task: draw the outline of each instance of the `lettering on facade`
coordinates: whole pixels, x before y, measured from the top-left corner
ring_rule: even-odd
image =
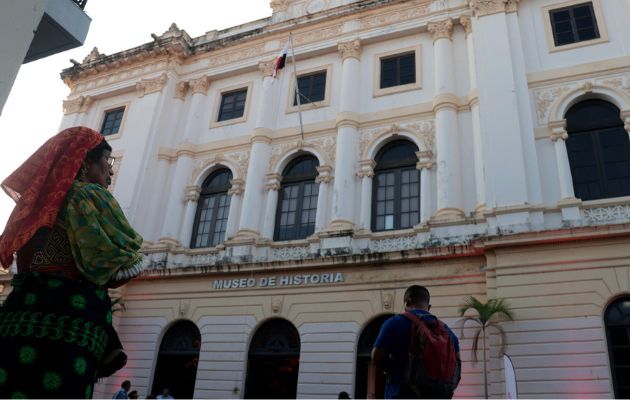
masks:
[[[293,286],[310,285],[332,283],[342,283],[345,281],[343,273],[338,272],[334,273],[304,274],[261,277],[257,279],[252,277],[246,278],[215,280],[213,283],[213,289],[246,289],[254,287],[280,287]]]

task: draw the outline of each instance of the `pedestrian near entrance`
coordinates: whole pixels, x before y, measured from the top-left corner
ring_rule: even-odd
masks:
[[[429,291],[423,286],[413,285],[406,290],[404,296],[405,313],[396,315],[384,322],[372,351],[373,375],[369,378],[376,380],[379,374],[386,374],[385,391],[384,397],[388,399],[411,398],[451,398],[455,387],[459,384],[461,363],[459,355],[459,342],[454,332],[428,311],[431,309]],[[439,380],[431,373],[437,370],[447,374],[448,378]]]
[[[161,394],[156,397],[157,400],[161,400],[174,399],[170,394],[170,392],[168,388],[164,388]]]
[[[129,380],[125,380],[121,385],[120,389],[116,392],[112,398],[113,399],[129,399],[128,393],[131,387],[131,383]]]

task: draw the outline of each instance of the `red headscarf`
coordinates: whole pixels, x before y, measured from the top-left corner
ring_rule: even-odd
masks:
[[[66,195],[88,152],[104,140],[103,135],[91,129],[84,127],[73,127],[62,131],[50,139],[42,146],[1,184],[6,193],[16,201],[16,205],[8,221],[4,232],[0,237],[0,264],[7,269],[13,261],[13,253],[17,251],[30,240],[39,228],[53,226],[60,207]]]

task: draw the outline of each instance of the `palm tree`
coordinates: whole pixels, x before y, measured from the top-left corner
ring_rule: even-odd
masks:
[[[513,314],[504,298],[490,299],[484,304],[473,296],[469,296],[465,300],[464,304],[459,309],[460,316],[463,317],[467,310],[472,309],[477,312],[478,317],[468,316],[459,321],[461,324],[461,335],[463,339],[463,333],[464,325],[469,321],[475,322],[479,325],[479,329],[475,332],[472,350],[473,362],[477,363],[477,356],[479,337],[482,336],[483,363],[484,383],[484,397],[488,398],[487,368],[486,363],[486,330],[491,327],[495,327],[501,336],[501,353],[503,353],[503,348],[506,342],[506,336],[504,330],[498,323],[500,317],[504,317],[509,320],[513,320]],[[495,316],[498,317],[491,321]]]

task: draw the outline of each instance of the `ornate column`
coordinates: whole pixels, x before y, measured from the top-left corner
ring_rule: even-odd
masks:
[[[276,114],[278,97],[275,93],[281,85],[271,85],[272,78],[270,77],[273,66],[273,62],[260,62],[259,69],[263,76],[263,88],[262,93],[259,97],[258,110],[255,127],[251,137],[251,146],[250,161],[247,172],[246,179],[247,184],[244,193],[242,211],[237,234],[241,238],[251,237],[258,238],[260,234],[260,207],[264,199],[265,175],[269,168],[271,153],[271,137],[273,130],[273,118]]]
[[[319,174],[314,182],[319,183],[315,229],[316,232],[321,230],[327,227],[328,219],[328,210],[327,210],[329,186],[333,178],[331,174],[332,172],[332,167],[328,165],[325,165],[316,167]]]
[[[276,211],[278,199],[278,192],[281,186],[280,184],[282,177],[278,174],[272,173],[266,175],[266,183],[263,188],[267,191],[267,195],[262,235],[264,238],[273,239],[276,216]]]
[[[194,141],[194,140],[198,135],[200,129],[202,129],[201,124],[201,117],[204,111],[204,105],[209,87],[210,81],[206,75],[198,78],[190,80],[188,83],[192,93],[189,113],[184,130],[184,142]]]
[[[455,84],[453,68],[452,39],[453,24],[451,18],[441,21],[428,23],[428,29],[433,37],[434,46],[435,78],[435,96],[433,100],[433,110],[435,114],[435,121],[437,161],[437,211],[436,216],[442,219],[456,219],[464,216],[461,183],[461,174],[459,148],[459,137],[457,115],[457,98],[455,94]]]
[[[470,84],[469,103],[471,110],[473,141],[474,169],[475,177],[476,203],[475,212],[481,212],[485,207],[485,181],[483,169],[483,142],[481,132],[479,105],[479,100],[477,92],[477,81],[473,40],[472,29],[472,17],[467,15],[460,17],[460,23],[464,28],[466,36],[468,63],[469,80]]]
[[[551,125],[552,131],[550,138],[553,143],[556,157],[556,163],[558,174],[558,180],[561,200],[576,198],[575,197],[568,155],[565,142],[568,137],[568,134],[566,130],[566,121],[560,121]]]
[[[363,160],[359,161],[359,170],[357,175],[361,180],[360,218],[359,225],[361,229],[371,231],[371,220],[372,188],[374,172],[374,168],[376,164],[375,160],[368,159],[370,160]]]
[[[426,225],[429,221],[431,216],[430,175],[430,170],[434,164],[432,151],[424,151],[422,152],[416,152],[418,159],[418,163],[416,164],[416,168],[421,171],[420,174],[420,225]]]
[[[356,183],[355,168],[359,156],[358,111],[360,88],[360,57],[361,47],[359,39],[338,44],[338,49],[342,57],[342,73],[341,86],[340,109],[336,119],[337,131],[337,139],[335,169],[335,176],[333,188],[332,219],[330,228],[334,230],[350,230],[354,228],[354,214]]]
[[[194,185],[186,187],[186,193],[184,197],[185,205],[185,210],[184,217],[179,239],[181,244],[185,247],[190,247],[191,238],[195,215],[199,198],[200,197],[201,187]]]
[[[225,236],[226,239],[232,238],[236,234],[238,226],[237,222],[241,208],[242,195],[244,191],[244,181],[241,179],[233,179],[229,182],[231,183],[231,187],[228,191],[228,195],[231,195],[230,202],[226,231]]]

